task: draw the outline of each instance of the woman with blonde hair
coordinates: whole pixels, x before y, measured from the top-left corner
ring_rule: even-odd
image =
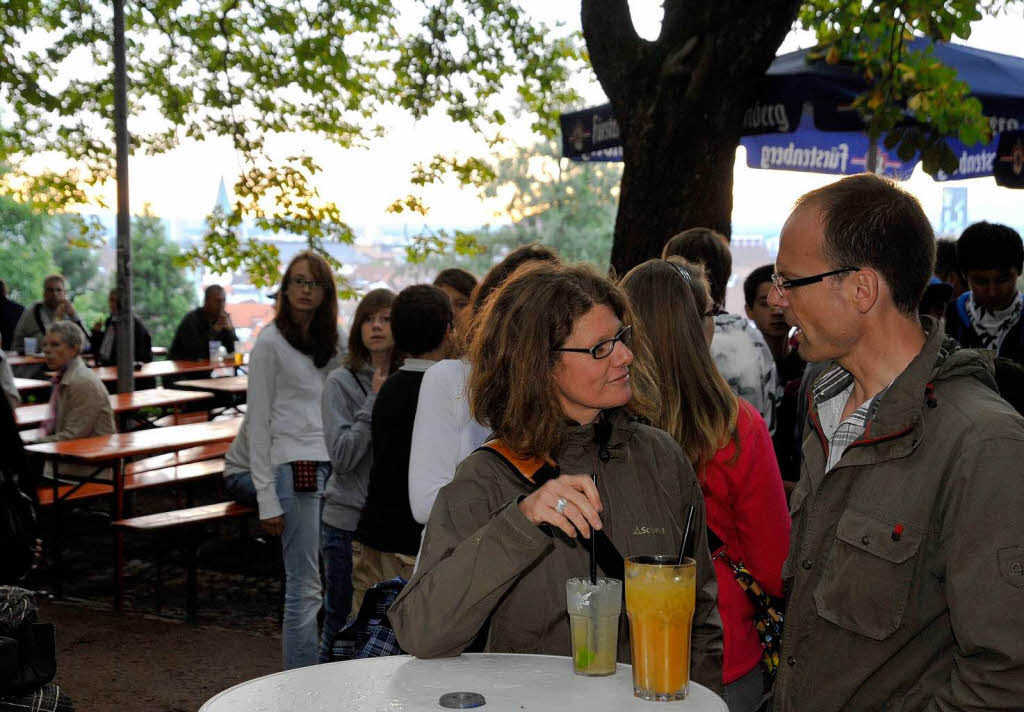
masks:
[[[538,263],[522,267],[491,295],[476,318],[469,354],[471,369],[469,399],[474,418],[490,427],[495,438],[461,462],[453,480],[439,491],[428,522],[417,572],[388,612],[402,648],[422,658],[459,655],[490,619],[485,651],[569,655],[565,579],[586,574],[592,541],[603,576],[623,557],[678,552],[687,507],[694,504],[698,592],[693,635],[693,679],[720,689],[720,624],[715,604],[716,592],[706,540],[703,500],[694,473],[678,445],[666,433],[641,423],[635,416],[657,416],[653,384],[637,394],[633,380],[644,381],[644,374],[633,370],[632,333],[638,326],[620,289],[588,267]],[[622,615],[617,660],[630,661],[629,632]]]
[[[663,407],[654,424],[668,432],[681,447],[694,466],[707,504],[707,524],[714,555],[723,549],[733,561],[742,561],[765,590],[772,595],[781,596],[781,568],[788,551],[790,521],[782,482],[767,427],[755,407],[735,395],[717,369],[709,349],[714,332],[714,307],[702,268],[677,258],[651,260],[632,269],[620,282],[643,325],[656,359],[649,362]],[[754,622],[754,608],[722,557],[714,559],[725,640],[723,673],[724,695],[731,712],[757,710],[764,691],[760,663],[762,650]]]
[[[247,421],[250,477],[235,482],[233,494],[238,500],[254,495],[258,507],[261,527],[269,534],[281,536],[285,576],[285,593],[282,640],[284,669],[289,669],[317,663],[318,615],[322,601],[319,565],[321,520],[324,484],[330,470],[330,457],[326,448],[320,402],[328,374],[340,364],[337,294],[334,278],[326,261],[314,252],[302,251],[291,260],[282,279],[274,322],[262,330],[250,357]]]

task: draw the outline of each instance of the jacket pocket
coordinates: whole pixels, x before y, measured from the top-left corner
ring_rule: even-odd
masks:
[[[818,615],[840,627],[875,640],[883,640],[894,633],[900,626],[910,593],[918,553],[922,539],[921,533],[907,528],[894,537],[894,522],[848,508],[840,518],[822,576],[814,591],[814,599]]]

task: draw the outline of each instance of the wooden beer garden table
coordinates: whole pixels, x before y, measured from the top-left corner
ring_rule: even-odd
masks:
[[[217,415],[224,414],[232,410],[236,413],[241,414],[239,406],[246,402],[248,379],[247,374],[227,377],[196,379],[179,381],[175,383],[175,388],[196,389],[224,396],[219,403],[222,407],[218,413],[211,412],[211,418]]]
[[[141,415],[138,411],[145,408],[172,408],[177,412],[177,406],[210,398],[211,393],[194,390],[182,390],[155,388],[110,395],[109,399],[113,413],[121,419],[120,429],[125,431],[129,420],[133,420],[139,427],[154,427],[152,420]],[[48,403],[18,407],[15,411],[15,417],[19,430],[39,426],[47,417]]]
[[[77,479],[80,486],[95,481],[103,469],[110,467],[113,471],[113,521],[121,520],[124,514],[124,463],[128,459],[234,440],[241,423],[241,417],[225,420],[172,426],[65,441],[41,443],[26,446],[26,450],[37,453],[53,463],[53,480],[55,515],[59,510],[59,501],[74,493],[75,487],[58,498],[60,479],[58,468],[60,463],[77,463],[95,468],[89,476]],[[114,533],[114,558],[115,610],[123,611],[123,534],[118,528]],[[59,553],[59,516],[55,516],[55,534],[58,540],[57,551]]]
[[[157,361],[141,364],[140,368],[134,370],[135,379],[163,376],[172,376],[189,373],[206,372],[224,368],[234,368],[234,364],[231,360],[219,361],[211,361],[207,359],[199,360],[171,360]],[[93,372],[104,382],[117,382],[117,366],[112,366],[93,367]]]
[[[8,355],[7,358],[8,364],[13,368],[18,366],[35,365],[46,363],[44,357],[40,355]]]

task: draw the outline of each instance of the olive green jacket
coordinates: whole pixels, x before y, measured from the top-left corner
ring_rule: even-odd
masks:
[[[527,520],[516,504],[536,487],[491,452],[475,451],[459,465],[453,481],[440,490],[426,528],[418,569],[388,613],[403,650],[424,658],[459,655],[490,617],[486,651],[570,655],[570,642],[565,583],[569,577],[587,577],[589,552],[557,530],[551,536]],[[693,525],[697,556],[697,592],[693,639],[692,679],[713,689],[721,690],[722,629],[717,607],[717,586],[707,545],[704,502],[694,472],[677,444],[663,431],[627,420],[620,411],[609,415],[613,427],[604,463],[594,440],[594,426],[573,427],[555,457],[563,474],[596,474],[603,510],[604,531],[623,556],[677,553],[685,510],[690,503],[697,505]],[[627,619],[624,609],[620,621],[618,661],[630,662]]]
[[[826,443],[813,405],[805,432],[801,478],[791,500],[792,527],[790,553],[782,572],[789,597],[774,705],[775,712],[944,711],[1024,710],[1024,421],[996,392],[990,362],[975,351],[960,349],[932,319],[926,319],[927,344],[883,396],[867,429],[826,475]]]

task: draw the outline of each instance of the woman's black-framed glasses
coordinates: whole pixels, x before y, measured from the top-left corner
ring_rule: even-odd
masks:
[[[604,340],[598,343],[589,349],[579,348],[553,348],[551,352],[589,353],[595,359],[602,359],[611,355],[617,342],[621,342],[625,346],[629,347],[632,336],[632,327],[628,325],[621,328],[613,338]]]
[[[787,290],[804,286],[820,282],[828,277],[848,272],[858,271],[862,268],[849,266],[811,276],[793,279],[786,279],[777,273],[771,274],[771,281],[773,286],[778,292],[781,297],[785,299]]]

